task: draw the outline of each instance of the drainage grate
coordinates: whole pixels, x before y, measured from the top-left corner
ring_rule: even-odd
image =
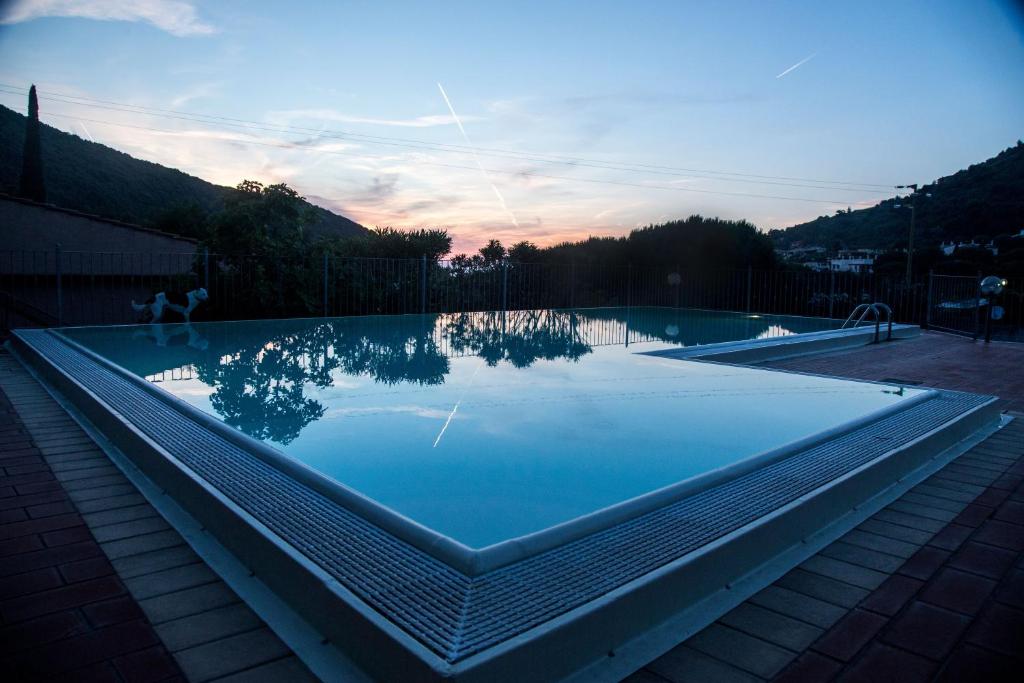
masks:
[[[816,447],[617,526],[475,578],[468,577],[385,532],[187,418],[136,384],[100,365],[49,333],[19,330],[21,339],[85,386],[164,449],[325,570],[365,602],[451,664],[515,636],[598,597],[751,522],[855,468],[987,401],[988,397],[952,391]]]

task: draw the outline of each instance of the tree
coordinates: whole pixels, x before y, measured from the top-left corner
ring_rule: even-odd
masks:
[[[44,202],[46,197],[43,175],[40,134],[39,110],[36,89],[33,84],[29,92],[28,115],[23,150],[23,164],[20,182],[20,196],[38,202]]]
[[[540,259],[541,249],[531,242],[525,240],[514,244],[508,249],[508,258],[512,261],[522,263],[531,263],[536,262]]]
[[[483,258],[487,263],[500,261],[506,257],[506,250],[499,240],[490,239],[487,245],[479,249],[479,253]]]

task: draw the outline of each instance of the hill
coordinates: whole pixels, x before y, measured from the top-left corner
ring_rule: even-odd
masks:
[[[1024,143],[1019,142],[988,160],[919,188],[915,198],[916,218],[915,249],[934,247],[944,241],[977,241],[982,244],[1002,235],[1015,234],[1024,227]],[[769,233],[777,248],[789,248],[800,243],[833,249],[842,248],[890,249],[906,246],[910,215],[905,209],[896,210],[897,199],[886,199],[874,207],[820,217],[812,221]]]
[[[43,124],[41,128],[41,143],[47,202],[62,207],[143,226],[167,228],[168,214],[210,213],[221,209],[225,197],[237,190],[213,184],[175,169],[138,159],[104,145],[88,141]],[[8,108],[0,106],[0,191],[11,194],[18,194],[26,117]],[[316,234],[344,237],[366,234],[366,229],[357,223],[320,207],[314,207],[320,220],[312,228]],[[194,237],[187,228],[188,221],[176,221],[175,231]]]

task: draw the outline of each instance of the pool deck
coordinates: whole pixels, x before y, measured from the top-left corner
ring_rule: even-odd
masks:
[[[871,380],[903,380],[930,386],[1000,395],[1017,419],[908,492],[904,496],[688,640],[627,678],[628,683],[777,681],[914,681],[1017,680],[1024,663],[1024,460],[1024,344],[994,343],[989,345],[939,333],[924,333],[919,337],[890,344],[766,363],[766,367]]]
[[[0,622],[0,665],[21,679],[140,681],[174,680],[301,681],[314,678],[298,659],[187,545],[40,386],[7,353],[0,353]],[[956,680],[969,670],[976,679],[997,680],[1007,666],[1024,667],[1019,645],[1024,639],[1024,419],[1019,418],[848,534],[693,637],[631,676],[628,681],[708,681],[901,679],[901,683],[938,677]],[[765,364],[770,367],[874,380],[894,380],[1000,395],[1011,411],[1024,411],[1024,344],[974,343],[957,337],[927,333],[913,340]]]

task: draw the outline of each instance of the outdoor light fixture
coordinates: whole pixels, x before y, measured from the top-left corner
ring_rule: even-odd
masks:
[[[997,296],[1002,293],[1004,287],[1008,284],[1008,280],[995,276],[987,276],[981,281],[980,288],[981,293],[987,296]]]
[[[1001,317],[1002,312],[1001,308],[993,306],[993,299],[1001,294],[1003,290],[1008,283],[1006,279],[995,276],[987,276],[979,283],[979,290],[981,294],[989,298],[983,302],[986,308],[985,321],[985,343],[991,342],[991,323],[994,317],[997,319]],[[995,315],[995,308],[999,308],[999,314]]]

